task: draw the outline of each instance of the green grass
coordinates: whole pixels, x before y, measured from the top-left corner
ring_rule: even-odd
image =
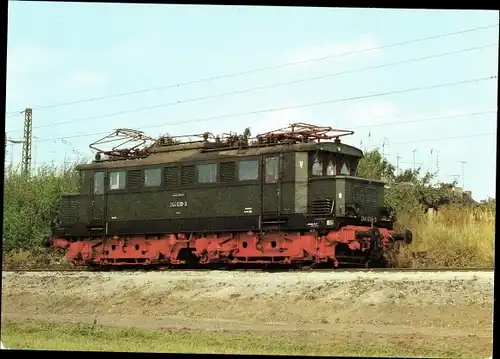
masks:
[[[322,332],[292,332],[254,333],[244,332],[238,333],[189,330],[175,330],[149,331],[130,328],[117,328],[83,325],[28,322],[23,324],[6,321],[2,325],[2,340],[5,346],[12,349],[39,349],[151,352],[202,353],[223,353],[297,355],[321,355],[427,357],[488,357],[487,348],[481,348],[477,354],[474,341],[464,342],[461,338],[451,339],[414,338],[406,336],[403,338],[392,335],[379,335],[369,339],[365,334],[341,336]]]

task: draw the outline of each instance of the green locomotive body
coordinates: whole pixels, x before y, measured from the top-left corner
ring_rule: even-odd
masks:
[[[135,238],[142,235],[145,240],[159,239],[170,234],[191,236],[256,233],[263,237],[265,233],[317,233],[320,237],[347,227],[357,226],[361,232],[366,229],[392,230],[393,220],[384,207],[384,182],[357,177],[357,165],[363,154],[361,150],[340,142],[338,134],[332,141],[321,142],[309,139],[314,134],[308,126],[308,138],[285,135],[262,137],[253,144],[242,138],[231,141],[208,141],[206,137],[201,141],[178,143],[158,141],[146,151],[138,152],[132,158],[120,155],[77,167],[81,174],[80,192],[63,196],[51,242],[56,238],[71,242],[99,241],[108,238]]]

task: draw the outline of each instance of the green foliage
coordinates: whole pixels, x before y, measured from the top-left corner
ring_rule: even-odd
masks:
[[[457,204],[469,206],[475,204],[470,196],[452,190],[456,183],[432,183],[436,175],[428,172],[422,174],[420,168],[414,169],[407,169],[399,173],[396,173],[395,167],[384,158],[383,158],[378,149],[366,152],[364,157],[360,161],[358,167],[358,175],[362,177],[382,180],[386,181],[387,185],[385,201],[391,207],[398,213],[407,212],[420,212],[425,208],[438,208],[444,205]]]
[[[31,178],[24,175],[19,167],[9,167],[5,170],[4,193],[4,225],[3,232],[5,250],[20,249],[33,249],[39,247],[43,236],[50,234],[50,224],[54,216],[60,195],[64,193],[77,191],[79,179],[78,175],[73,166],[63,167],[42,167]]]
[[[365,153],[364,157],[359,161],[358,168],[358,175],[362,177],[379,180],[385,180],[387,181],[394,180],[395,176],[395,167],[382,157],[378,149],[373,150]]]

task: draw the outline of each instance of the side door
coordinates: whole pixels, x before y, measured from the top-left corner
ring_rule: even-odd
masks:
[[[277,155],[263,156],[262,167],[263,165],[262,176],[262,214],[264,217],[269,216],[276,217],[280,215],[282,211],[282,190],[281,186],[282,180],[282,172],[283,162],[280,154],[275,154]]]
[[[89,226],[92,229],[98,230],[103,230],[105,226],[105,170],[100,170],[98,171],[94,171],[92,181],[90,188]]]

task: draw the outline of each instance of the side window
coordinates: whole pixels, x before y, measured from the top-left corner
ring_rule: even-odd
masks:
[[[259,161],[257,160],[243,160],[245,161],[240,161],[238,165],[238,178],[240,181],[253,180],[257,180],[258,178],[258,173]]]
[[[126,182],[125,180],[126,172],[124,171],[113,171],[115,172],[110,172],[109,177],[109,189],[112,190],[118,190],[125,189]]]
[[[344,175],[349,176],[350,175],[350,171],[348,165],[348,163],[347,162],[343,162],[340,172],[341,175]]]
[[[144,183],[145,187],[156,187],[161,186],[162,174],[162,172],[161,168],[156,168],[152,169],[146,169],[144,172]]]
[[[327,176],[334,176],[336,173],[335,169],[335,165],[333,161],[334,160],[330,160],[328,165],[327,168]]]
[[[315,176],[322,176],[323,174],[323,165],[321,161],[316,157],[313,164],[312,169],[312,175]]]
[[[94,172],[94,184],[93,193],[96,194],[103,194],[104,192],[104,172]]]
[[[349,170],[350,168],[350,175],[353,176],[357,176],[357,162],[354,160],[353,159],[350,163]]]
[[[197,166],[198,170],[198,183],[215,183],[217,179],[217,164],[203,164]]]
[[[277,157],[267,157],[265,161],[266,172],[265,175],[265,182],[268,183],[275,183],[278,181],[279,177],[279,158]]]

